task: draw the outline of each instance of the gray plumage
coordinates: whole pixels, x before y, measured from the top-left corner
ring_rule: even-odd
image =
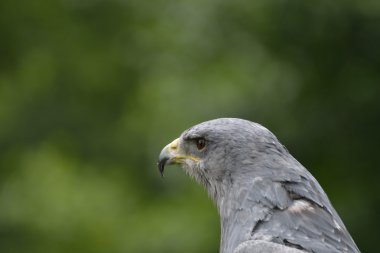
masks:
[[[216,205],[220,216],[221,224],[221,240],[220,253],[285,252],[293,253],[302,252],[324,253],[331,252],[359,252],[359,250],[319,184],[315,179],[286,149],[269,130],[258,124],[246,120],[227,118],[222,118],[205,122],[188,129],[174,142],[165,147],[160,155],[159,166],[162,173],[165,165],[172,163],[180,163],[188,174],[205,187]]]

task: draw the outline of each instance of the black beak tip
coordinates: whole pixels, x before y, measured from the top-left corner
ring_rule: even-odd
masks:
[[[168,158],[164,158],[164,159],[159,160],[157,164],[159,172],[160,172],[162,178],[163,176],[164,178],[164,170],[166,163],[168,160]]]

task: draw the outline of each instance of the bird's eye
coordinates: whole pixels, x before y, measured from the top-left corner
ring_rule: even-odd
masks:
[[[198,150],[200,150],[204,149],[204,148],[206,144],[206,143],[205,139],[201,138],[197,138],[199,139],[196,139],[196,145]]]

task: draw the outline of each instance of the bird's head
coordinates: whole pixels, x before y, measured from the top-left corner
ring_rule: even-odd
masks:
[[[209,190],[219,189],[221,185],[226,185],[231,184],[235,181],[242,181],[247,174],[254,168],[253,164],[258,162],[258,158],[264,154],[267,149],[268,145],[278,142],[272,133],[261,125],[246,120],[231,118],[222,118],[201,123],[190,128],[182,133],[179,137],[163,148],[160,154],[158,164],[159,170],[163,175],[165,166],[171,164],[180,164],[189,175]]]

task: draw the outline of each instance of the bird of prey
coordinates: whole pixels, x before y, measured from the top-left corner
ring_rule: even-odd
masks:
[[[163,175],[165,165],[174,164],[180,164],[187,173],[207,189],[208,194],[215,203],[220,216],[221,232],[220,253],[286,252],[291,253],[311,252],[315,253],[360,252],[345,226],[317,181],[288,151],[269,130],[259,124],[246,120],[231,118],[222,118],[204,122],[194,126],[183,132],[180,137],[169,144],[160,152],[158,164],[159,170]]]

